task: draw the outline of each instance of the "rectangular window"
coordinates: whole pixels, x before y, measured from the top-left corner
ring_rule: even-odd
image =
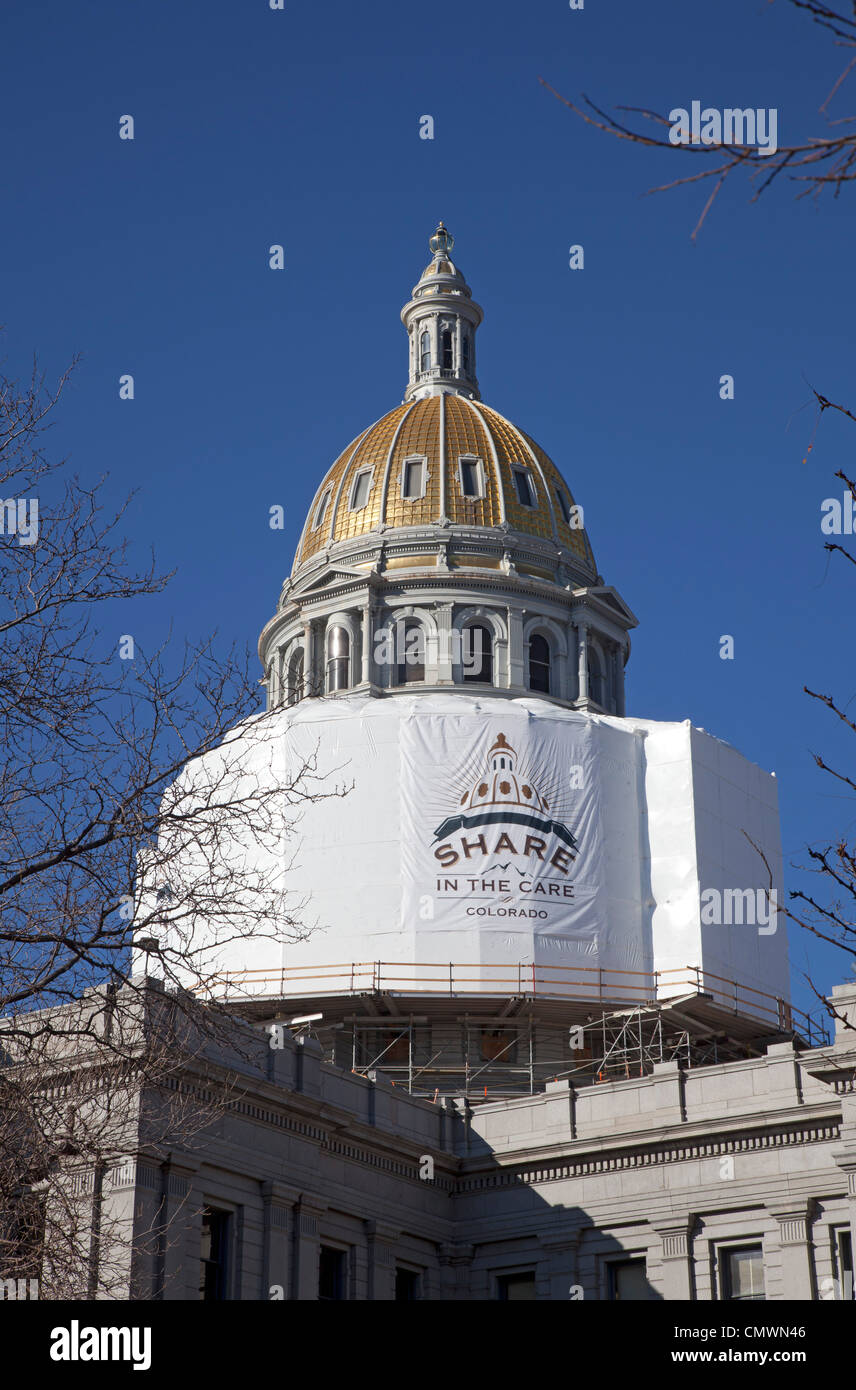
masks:
[[[648,1281],[646,1261],[644,1257],[636,1257],[630,1259],[610,1262],[608,1266],[608,1300],[613,1301],[647,1301],[653,1299],[657,1296]]]
[[[199,1298],[204,1301],[224,1301],[227,1296],[227,1268],[230,1221],[229,1213],[205,1207],[202,1217]]]
[[[404,498],[409,499],[421,498],[424,493],[424,464],[422,460],[405,460],[402,479],[402,494]]]
[[[838,1255],[839,1277],[841,1287],[840,1296],[842,1300],[849,1301],[856,1299],[856,1291],[854,1291],[854,1276],[852,1238],[850,1230],[839,1230],[838,1235]]]
[[[497,1281],[497,1296],[500,1301],[509,1301],[536,1300],[535,1271],[525,1271],[498,1276]]]
[[[518,499],[521,505],[527,507],[533,507],[535,503],[534,493],[530,476],[527,470],[516,465],[513,469],[514,481]]]
[[[718,1253],[721,1295],[724,1300],[735,1301],[761,1301],[765,1300],[762,1244],[721,1249]]]
[[[401,1268],[396,1268],[395,1275],[395,1292],[394,1297],[395,1301],[416,1301],[419,1296],[419,1276],[416,1272]]]
[[[330,491],[328,488],[322,496],[317,509],[313,527],[316,531],[322,524],[330,498]]]
[[[480,461],[474,457],[470,458],[462,457],[459,461],[461,492],[464,497],[478,498],[482,495]]]
[[[358,473],[353,486],[351,504],[351,509],[354,510],[363,508],[367,502],[369,494],[371,481],[371,474],[368,470]]]
[[[346,1299],[346,1286],[347,1256],[346,1252],[332,1247],[322,1245],[320,1249],[319,1268],[319,1289],[318,1298],[322,1301],[340,1301]]]

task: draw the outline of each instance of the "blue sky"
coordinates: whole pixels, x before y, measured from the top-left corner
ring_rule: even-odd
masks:
[[[785,860],[839,831],[854,834],[854,806],[813,767],[812,750],[852,767],[852,743],[801,691],[805,682],[855,705],[852,578],[821,549],[820,502],[841,491],[830,475],[853,460],[854,427],[828,415],[804,465],[815,416],[808,383],[855,409],[853,334],[853,199],[796,202],[784,181],[751,206],[746,183],[725,188],[695,244],[689,238],[705,196],[697,189],[643,197],[649,187],[676,176],[679,156],[634,148],[587,128],[539,84],[539,76],[572,98],[584,91],[601,105],[777,107],[780,144],[823,132],[818,108],[844,64],[840,49],[782,0],[689,5],[683,0],[588,0],[580,13],[561,0],[473,0],[445,7],[394,0],[290,0],[276,13],[262,0],[47,1],[3,14],[0,115],[5,133],[0,309],[7,371],[25,367],[34,349],[54,376],[76,351],[83,359],[50,441],[84,478],[107,471],[116,496],[139,487],[128,533],[178,574],[166,594],[137,609],[133,635],[150,647],[169,629],[252,643],[273,609],[316,483],[349,438],[402,399],[407,345],[398,314],[427,258],[426,239],[441,216],[456,235],[456,256],[487,316],[478,338],[483,397],[530,432],[554,458],[582,505],[601,574],[618,588],[640,619],[628,673],[628,711],[660,720],[691,718],[779,776]],[[845,973],[845,961],[797,936],[792,960],[825,987]],[[118,377],[134,374],[135,401],[118,400]],[[285,271],[268,269],[270,244],[285,245]],[[268,508],[285,506],[285,533],[268,529]],[[570,244],[584,244],[585,271],[568,269]],[[735,401],[718,399],[721,374],[735,376]],[[135,141],[119,141],[119,117],[134,115]],[[435,140],[419,140],[419,115],[435,117]],[[719,637],[734,635],[735,661],[719,660]],[[846,85],[831,114],[850,113]]]

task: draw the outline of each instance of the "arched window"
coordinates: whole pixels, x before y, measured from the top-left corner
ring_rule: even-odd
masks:
[[[327,690],[331,693],[349,688],[350,646],[350,636],[346,628],[338,625],[330,629],[327,638]]]
[[[529,640],[529,688],[534,691],[550,694],[551,651],[547,640],[542,634],[534,634]]]
[[[396,683],[400,685],[425,681],[425,639],[422,624],[414,620],[410,620],[396,624]]]
[[[493,655],[492,646],[493,638],[490,629],[483,625],[478,624],[469,626],[463,630],[462,656],[463,681],[493,684]]]
[[[469,334],[464,332],[462,339],[462,346],[463,368],[464,372],[469,373],[470,369],[470,341]]]
[[[298,702],[303,696],[304,672],[304,651],[300,649],[291,656],[288,665],[286,697],[288,706]]]
[[[452,370],[454,364],[453,359],[453,340],[451,330],[445,329],[441,332],[440,344],[441,348],[441,366],[445,369]]]
[[[598,649],[589,643],[588,650],[588,675],[589,697],[599,705],[605,708],[605,684],[603,664]]]
[[[422,332],[420,340],[420,370],[425,371],[429,370],[431,366],[431,352],[430,333],[426,330]]]

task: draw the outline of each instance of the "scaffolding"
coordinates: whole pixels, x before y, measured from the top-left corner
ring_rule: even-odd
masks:
[[[761,1054],[772,1035],[737,1036],[719,1021],[692,1016],[700,996],[689,994],[660,1003],[591,1011],[577,1021],[540,1017],[531,999],[524,996],[506,999],[499,1012],[458,1012],[441,1017],[399,1013],[396,999],[372,996],[371,1011],[347,1014],[338,1022],[322,1022],[312,1029],[328,1060],[365,1077],[380,1072],[410,1094],[436,1099],[440,1094],[481,1101],[535,1093],[551,1081],[566,1080],[579,1087],[633,1079],[650,1074],[657,1063],[674,1062],[688,1069]],[[385,1002],[391,1012],[381,1012]]]

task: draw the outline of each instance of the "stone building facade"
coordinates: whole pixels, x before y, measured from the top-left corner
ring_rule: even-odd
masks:
[[[675,1063],[657,1064],[650,1075],[578,1089],[565,1080],[549,1084],[541,1094],[472,1106],[458,1099],[429,1103],[394,1085],[379,1072],[366,1078],[325,1063],[316,1040],[284,1032],[276,1049],[261,1035],[257,1066],[242,1070],[239,1096],[203,1137],[185,1150],[128,1159],[110,1172],[104,1191],[113,1230],[132,1225],[137,1236],[163,1227],[165,1239],[129,1256],[127,1294],[137,1298],[255,1300],[603,1300],[852,1299],[856,1206],[856,988],[842,985],[831,996],[840,1020],[831,1046],[803,1051],[781,1042],[751,1060],[686,1069]]]

